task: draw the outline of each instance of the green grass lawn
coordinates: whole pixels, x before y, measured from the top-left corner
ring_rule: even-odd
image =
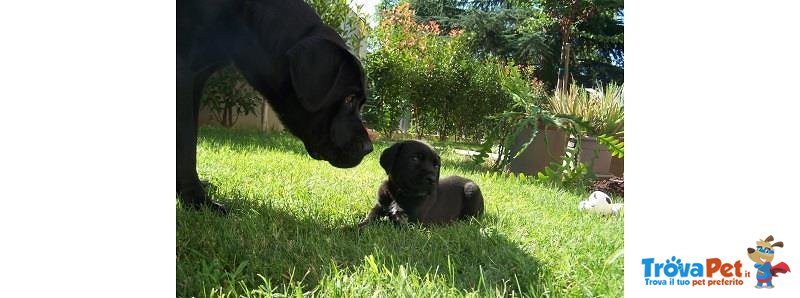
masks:
[[[288,135],[204,128],[200,133],[198,152],[198,170],[201,178],[213,183],[209,194],[229,207],[230,215],[220,216],[210,211],[196,211],[178,206],[176,210],[176,295],[180,297],[297,296],[369,297],[518,296],[582,297],[587,296],[619,297],[623,296],[623,218],[598,216],[578,211],[577,204],[587,194],[547,187],[510,175],[492,174],[472,164],[468,158],[453,153],[452,147],[437,147],[443,159],[442,176],[459,175],[472,179],[479,184],[485,198],[485,215],[479,219],[442,227],[396,226],[384,221],[359,230],[349,228],[361,220],[373,204],[378,186],[386,177],[378,162],[379,154],[392,142],[376,142],[374,151],[355,169],[338,169],[307,156],[300,141]]]

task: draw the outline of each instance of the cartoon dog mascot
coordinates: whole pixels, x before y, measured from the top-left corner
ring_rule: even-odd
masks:
[[[772,266],[771,263],[774,257],[774,247],[782,247],[785,245],[780,241],[770,244],[774,239],[772,235],[771,235],[766,238],[767,239],[756,241],[757,249],[747,248],[748,256],[751,260],[755,262],[755,266],[758,270],[756,277],[758,282],[755,288],[774,288],[772,282],[772,278],[777,276],[778,272],[785,274],[790,271],[788,265],[782,262]]]

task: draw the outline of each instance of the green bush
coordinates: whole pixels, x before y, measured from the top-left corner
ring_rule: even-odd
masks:
[[[530,90],[543,90],[543,86],[531,83],[532,71],[493,57],[478,59],[473,56],[467,46],[469,36],[462,31],[441,32],[436,22],[420,24],[414,21],[414,13],[406,3],[381,13],[382,19],[374,35],[380,48],[366,58],[366,65],[371,97],[363,112],[369,126],[391,136],[402,117],[410,117],[413,131],[419,136],[438,135],[441,140],[449,138],[479,142],[496,130],[494,121],[488,117],[512,108],[512,94],[506,87],[511,85]]]

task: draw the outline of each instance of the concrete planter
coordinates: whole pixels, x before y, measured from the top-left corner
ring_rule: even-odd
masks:
[[[516,158],[512,159],[509,165],[510,171],[514,173],[523,173],[526,175],[535,175],[546,167],[552,162],[560,160],[565,153],[568,139],[566,132],[550,127],[540,126],[537,134],[532,143]],[[512,154],[516,154],[525,142],[530,139],[531,132],[531,128],[526,128],[520,135],[511,150]],[[547,140],[545,143],[545,135]]]
[[[622,177],[624,173],[624,160],[612,156],[605,145],[598,144],[596,138],[590,137],[585,137],[581,139],[581,146],[580,161],[584,163],[591,168],[598,177],[616,176]]]

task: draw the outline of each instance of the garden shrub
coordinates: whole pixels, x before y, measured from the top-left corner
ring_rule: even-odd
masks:
[[[402,117],[410,117],[412,129],[419,137],[437,135],[441,139],[451,138],[479,143],[494,131],[494,120],[487,118],[512,108],[513,95],[503,86],[512,85],[544,90],[542,85],[531,84],[532,70],[520,67],[492,56],[480,59],[476,58],[466,46],[470,36],[461,29],[443,33],[435,22],[421,23],[414,22],[414,12],[407,3],[381,13],[382,19],[374,35],[378,50],[368,55],[365,65],[370,85],[370,99],[364,109],[364,116],[369,126],[391,136]]]
[[[242,74],[233,66],[226,66],[213,74],[208,80],[205,86],[201,101],[202,105],[209,110],[213,119],[224,127],[232,127],[236,122],[239,116],[245,115],[254,114],[259,105],[263,101],[263,97],[253,88],[248,84]]]

